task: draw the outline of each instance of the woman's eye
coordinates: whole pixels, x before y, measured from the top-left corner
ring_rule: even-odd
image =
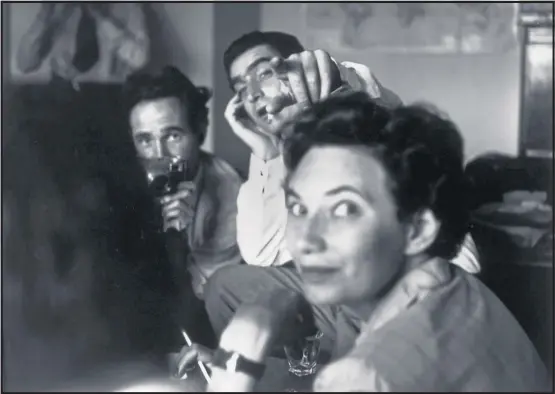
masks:
[[[348,202],[341,202],[334,207],[333,211],[333,215],[337,217],[346,217],[354,215],[358,213],[358,208],[355,204]]]
[[[298,203],[292,203],[288,205],[288,209],[291,214],[292,215],[298,217],[298,216],[302,216],[305,212],[306,211],[302,205]]]

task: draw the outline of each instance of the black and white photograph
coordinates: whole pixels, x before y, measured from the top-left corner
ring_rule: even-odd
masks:
[[[2,1],[1,228],[1,392],[553,392],[554,364],[554,203],[553,2],[373,2],[236,2],[223,0],[166,2]]]

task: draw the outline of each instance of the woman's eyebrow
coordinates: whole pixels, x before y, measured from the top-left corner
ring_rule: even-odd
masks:
[[[343,185],[338,187],[337,187],[327,191],[325,194],[328,196],[332,196],[343,192],[347,192],[354,193],[358,195],[363,196],[363,194],[356,188],[352,186],[347,185]]]
[[[289,185],[289,184],[284,181],[283,180],[282,187],[286,196],[292,196],[298,198],[300,198],[298,193],[292,188]]]

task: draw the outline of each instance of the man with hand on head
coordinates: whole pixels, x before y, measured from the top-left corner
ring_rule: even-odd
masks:
[[[345,88],[367,92],[375,102],[385,107],[398,107],[402,101],[392,92],[382,86],[366,66],[347,62],[339,63],[323,50],[307,51],[295,37],[285,33],[255,31],[239,38],[229,46],[224,55],[224,65],[235,95],[228,105],[225,115],[233,131],[251,150],[250,164],[248,180],[241,186],[238,198],[237,230],[238,244],[243,258],[248,265],[225,268],[212,277],[207,286],[206,305],[211,322],[217,334],[222,331],[241,302],[273,287],[285,287],[301,291],[300,278],[293,265],[291,256],[285,243],[285,230],[287,223],[287,212],[282,185],[286,172],[280,152],[280,131],[284,123],[304,109]],[[335,342],[336,329],[333,323],[337,312],[337,307],[317,306],[314,311],[318,327],[323,331],[325,341]],[[473,272],[479,271],[479,265],[474,254],[464,252],[454,262]],[[356,314],[345,312],[352,316],[346,329],[354,340],[360,324]],[[339,346],[335,351],[341,353],[343,348],[350,346],[348,342]]]

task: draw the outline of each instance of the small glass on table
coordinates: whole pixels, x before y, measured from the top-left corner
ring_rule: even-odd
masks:
[[[301,339],[295,343],[290,345],[284,346],[284,348],[289,367],[289,372],[299,377],[311,375],[317,372],[318,364],[318,360],[320,353],[320,340],[323,334],[321,331],[317,331],[317,334]]]

